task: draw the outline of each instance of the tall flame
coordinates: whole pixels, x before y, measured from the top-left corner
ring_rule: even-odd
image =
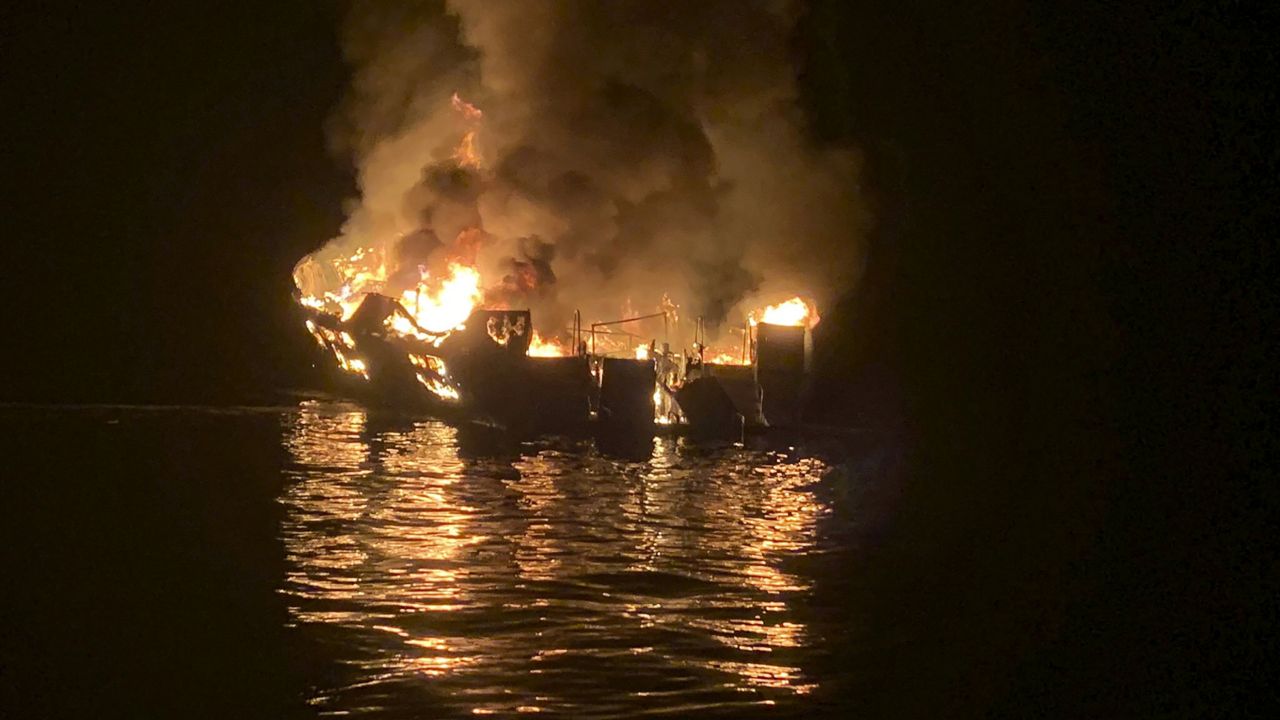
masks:
[[[480,168],[480,161],[476,146],[477,130],[469,129],[463,136],[452,156],[460,167],[476,169]],[[464,120],[473,125],[479,122],[483,117],[483,112],[478,108],[464,100],[455,92],[451,98],[451,103],[454,110],[461,114]]]

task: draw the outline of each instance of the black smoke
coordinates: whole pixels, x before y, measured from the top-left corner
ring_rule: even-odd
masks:
[[[695,3],[636,1],[493,2],[402,2],[356,3],[344,22],[344,48],[355,77],[348,100],[333,123],[335,146],[352,152],[362,191],[341,235],[314,256],[321,261],[370,245],[424,248],[419,238],[427,233],[440,243],[414,263],[431,265],[446,257],[473,256],[491,296],[543,310],[536,320],[543,328],[561,325],[575,308],[592,320],[617,318],[625,306],[649,312],[668,294],[686,317],[738,323],[749,309],[798,294],[826,302],[855,285],[870,215],[858,192],[859,156],[850,149],[817,148],[807,137],[805,117],[797,105],[796,73],[790,50],[796,14],[794,3],[741,0]],[[472,168],[458,152],[468,132],[480,163]],[[484,111],[482,120],[458,110],[455,93]],[[458,249],[457,238],[483,241]]]

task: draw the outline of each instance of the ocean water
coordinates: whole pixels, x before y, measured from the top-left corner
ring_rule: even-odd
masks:
[[[0,428],[30,462],[12,468],[6,486],[27,544],[7,548],[6,564],[23,580],[15,594],[27,620],[7,645],[17,698],[36,710],[183,716],[342,717],[453,717],[539,715],[567,717],[767,717],[840,715],[838,691],[850,669],[835,660],[857,619],[824,584],[840,584],[848,557],[890,520],[869,491],[877,481],[842,438],[796,438],[706,442],[674,437],[622,439],[550,438],[518,444],[471,434],[434,420],[384,414],[332,399],[307,399],[259,408],[142,407],[0,408]]]

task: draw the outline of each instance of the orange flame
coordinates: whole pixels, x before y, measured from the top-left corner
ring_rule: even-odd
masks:
[[[819,322],[820,318],[814,306],[807,301],[797,296],[779,304],[767,306],[762,310],[749,314],[750,325],[756,325],[762,322],[767,324],[791,326],[803,326],[811,328]]]
[[[479,122],[483,117],[483,112],[473,105],[460,98],[459,94],[455,91],[452,95],[451,100],[452,107],[463,116],[463,118],[469,122]]]
[[[480,165],[480,159],[476,147],[476,129],[469,129],[463,136],[453,154],[454,159],[460,167],[478,169]],[[454,92],[451,98],[451,103],[455,111],[459,112],[466,122],[473,124],[478,123],[483,117],[483,112],[473,105],[461,99],[457,92]]]
[[[475,147],[476,131],[468,131],[464,135],[459,145],[453,153],[453,157],[460,167],[466,167],[475,169],[480,167],[480,160]]]
[[[531,336],[530,343],[527,353],[529,357],[563,357],[568,356],[572,353],[565,346],[554,340],[547,340],[541,337],[537,331],[534,331]]]
[[[395,295],[402,308],[384,318],[383,327],[393,335],[439,347],[452,331],[459,329],[486,298],[477,265],[478,252],[488,236],[480,226],[462,229],[444,257],[450,261],[445,271],[420,269],[417,283],[404,292],[404,270],[413,271],[411,267],[394,268],[396,237],[383,237],[336,258],[320,253],[302,259],[294,270],[294,280],[300,292],[299,302],[306,307],[345,322],[351,318],[368,293]],[[332,352],[342,370],[368,379],[371,370],[359,353],[350,334],[307,320],[307,328],[319,346]],[[752,326],[760,323],[812,327],[820,321],[815,305],[799,296],[762,308],[747,316]],[[463,133],[453,157],[460,167],[481,168],[477,140],[484,113],[454,93],[450,103],[464,123]],[[448,378],[441,360],[426,355],[411,357],[420,383],[443,400],[458,400],[458,390]],[[592,332],[591,344],[594,353],[625,355],[630,347],[637,359],[649,359],[653,353],[649,345],[632,346],[633,334],[604,331]],[[535,329],[530,336],[529,357],[561,357],[573,355],[576,349],[558,339],[541,337]],[[727,365],[745,365],[750,363],[727,344],[701,350],[707,363]],[[512,275],[522,289],[536,287],[538,278],[531,266],[518,265]],[[679,305],[664,293],[660,306],[669,323],[678,323]],[[623,307],[622,317],[636,316],[629,297]],[[502,285],[491,286],[491,301],[506,304],[494,291]]]
[[[743,358],[740,353],[718,352],[714,354],[704,354],[704,362],[717,365],[748,365],[749,361]]]
[[[400,298],[401,303],[419,326],[428,331],[436,333],[448,332],[462,325],[481,301],[483,296],[480,286],[480,274],[475,268],[451,262],[448,268],[449,275],[441,280],[434,290],[429,287],[427,277],[414,289],[405,291]]]
[[[443,401],[454,402],[460,400],[460,394],[457,389],[448,383],[448,373],[443,360],[437,356],[408,354],[409,360],[418,370],[415,375],[420,384]]]

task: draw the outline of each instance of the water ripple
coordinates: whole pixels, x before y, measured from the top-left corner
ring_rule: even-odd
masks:
[[[797,611],[811,585],[794,567],[797,560],[821,550],[815,523],[830,510],[808,490],[828,467],[827,462],[789,449],[762,450],[733,445],[704,446],[658,437],[647,460],[609,457],[588,442],[546,441],[499,460],[462,451],[456,429],[431,421],[378,423],[359,408],[309,401],[285,417],[285,445],[290,456],[283,528],[288,570],[284,585],[293,627],[316,643],[339,670],[312,692],[311,704],[324,715],[397,716],[424,705],[456,715],[547,713],[584,717],[616,717],[643,714],[765,714],[815,690],[819,681],[802,670],[804,656],[818,642]]]

